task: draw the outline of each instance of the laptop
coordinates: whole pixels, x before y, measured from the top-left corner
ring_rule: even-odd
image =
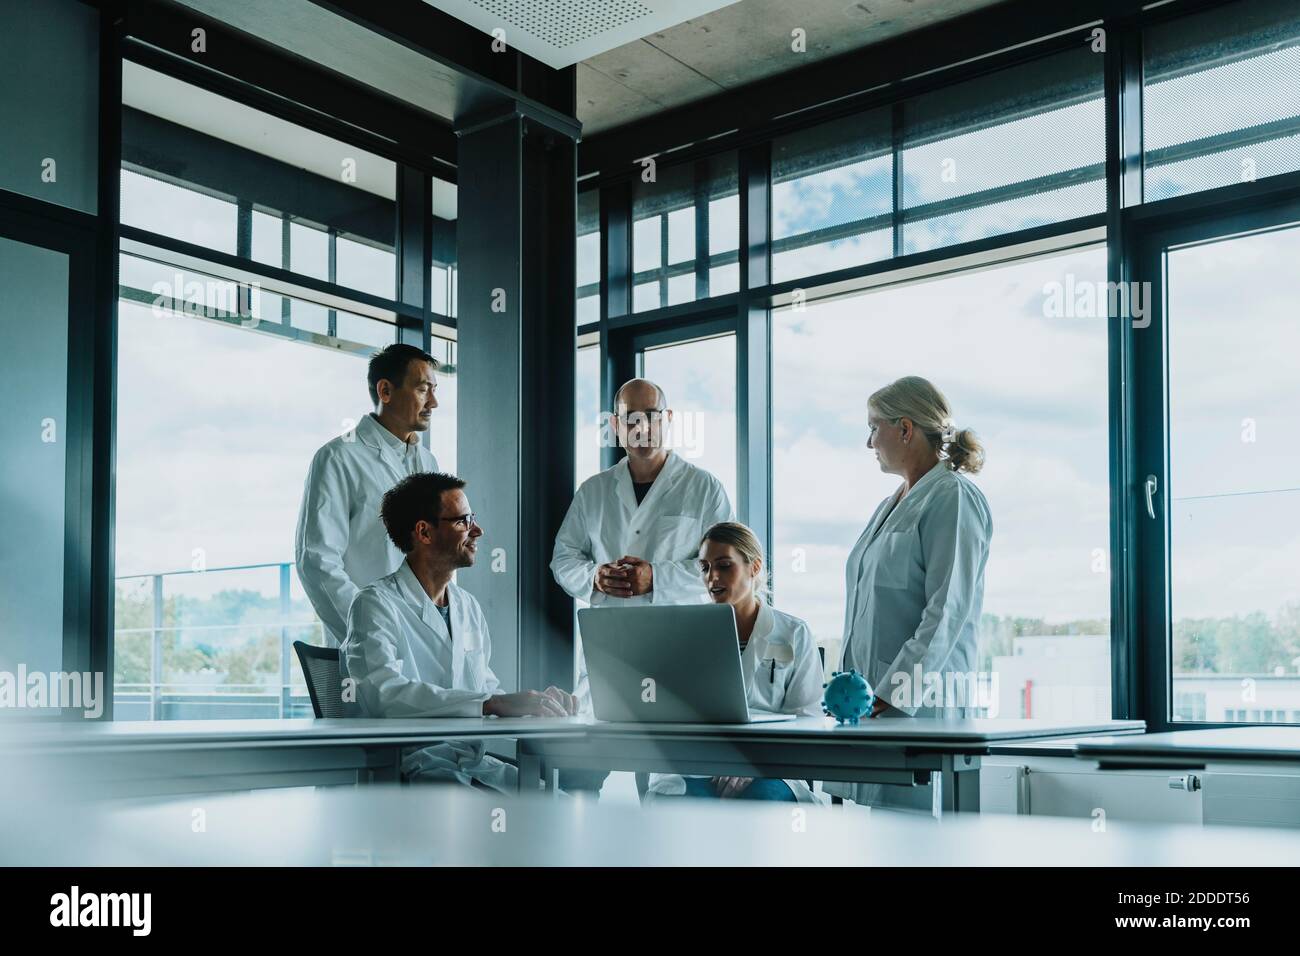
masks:
[[[735,617],[730,604],[579,609],[578,617],[595,719],[608,722],[741,724],[789,720],[795,715],[751,711],[747,703]]]

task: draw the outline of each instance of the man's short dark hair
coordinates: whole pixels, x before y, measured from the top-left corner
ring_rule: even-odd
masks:
[[[379,382],[386,379],[398,387],[403,386],[410,363],[417,361],[432,363],[435,370],[440,367],[438,361],[430,354],[412,345],[401,343],[396,343],[386,347],[373,355],[369,362],[367,379],[372,404],[378,405],[379,401],[377,387]]]
[[[381,518],[391,540],[404,553],[409,553],[413,548],[413,532],[417,523],[422,520],[434,524],[440,516],[442,492],[465,488],[466,481],[448,473],[433,472],[408,475],[382,497]]]

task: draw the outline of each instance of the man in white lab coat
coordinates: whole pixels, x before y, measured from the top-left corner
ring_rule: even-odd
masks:
[[[328,442],[316,452],[307,475],[296,531],[295,559],[300,581],[322,623],[328,645],[337,646],[345,636],[348,610],[359,589],[394,570],[402,560],[401,552],[393,545],[380,522],[380,503],[385,492],[409,474],[438,471],[437,459],[421,444],[421,436],[428,429],[433,411],[437,407],[435,374],[438,364],[432,356],[410,345],[394,344],[373,355],[368,367],[368,385],[374,411],[363,416],[354,428]]]
[[[576,712],[576,700],[560,688],[504,694],[490,665],[491,643],[487,625],[476,599],[451,581],[455,570],[473,565],[482,530],[471,511],[462,480],[440,472],[409,475],[382,497],[381,516],[387,535],[406,556],[397,569],[360,590],[349,611],[347,637],[339,650],[343,694],[353,691],[365,717],[399,717],[567,716]],[[403,754],[402,773],[419,782],[457,782],[513,792],[517,778],[516,769],[485,753],[481,741],[453,741],[426,747],[412,747]]]
[[[704,532],[718,522],[733,520],[732,506],[719,479],[686,461],[666,446],[667,431],[673,419],[662,390],[650,380],[631,379],[617,390],[611,425],[627,456],[610,468],[588,479],[580,486],[557,535],[550,567],[558,584],[574,598],[594,606],[621,607],[649,604],[707,603],[708,595],[697,568],[697,551]],[[560,774],[562,789],[598,789],[606,774],[572,771]],[[579,640],[577,695],[585,710],[589,705],[586,667]]]

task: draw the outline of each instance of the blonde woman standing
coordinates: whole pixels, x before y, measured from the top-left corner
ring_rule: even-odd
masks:
[[[986,497],[967,476],[981,470],[985,451],[973,431],[956,426],[950,405],[941,391],[924,378],[908,375],[876,391],[868,400],[869,448],[875,451],[881,470],[903,479],[897,490],[879,505],[847,560],[846,577],[847,594],[842,667],[863,673],[877,697],[872,717],[973,717],[975,701],[946,699],[946,694],[925,696],[925,680],[937,674],[943,688],[970,686],[947,675],[971,675],[978,667],[978,634],[992,524]],[[844,794],[860,801],[925,805],[929,787],[898,800],[884,799],[879,785],[859,785]]]
[[[862,672],[878,696],[873,716],[892,711],[911,716],[968,717],[969,707],[941,700],[939,706],[917,707],[911,687],[919,664],[922,674],[973,671],[977,666],[977,629],[981,612],[985,569],[992,530],[989,507],[983,494],[967,476],[981,469],[985,451],[973,431],[955,426],[949,403],[940,390],[922,377],[908,376],[878,390],[868,399],[869,448],[875,451],[881,470],[903,479],[896,492],[880,504],[849,556],[846,572],[847,594],[842,667]]]
[[[823,670],[812,632],[803,620],[772,608],[765,597],[763,550],[753,530],[738,522],[721,522],[708,529],[700,543],[697,556],[700,574],[712,602],[733,606],[741,650],[741,666],[749,706],[754,710],[814,716],[821,714]],[[713,777],[685,777],[674,774],[652,774],[647,796],[651,799],[680,795],[710,798],[818,802],[804,781],[729,776]]]

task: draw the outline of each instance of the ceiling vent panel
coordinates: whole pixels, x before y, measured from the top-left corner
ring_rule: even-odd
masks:
[[[429,4],[488,34],[503,37],[505,44],[555,68],[562,68],[729,5],[736,0],[424,0]]]

